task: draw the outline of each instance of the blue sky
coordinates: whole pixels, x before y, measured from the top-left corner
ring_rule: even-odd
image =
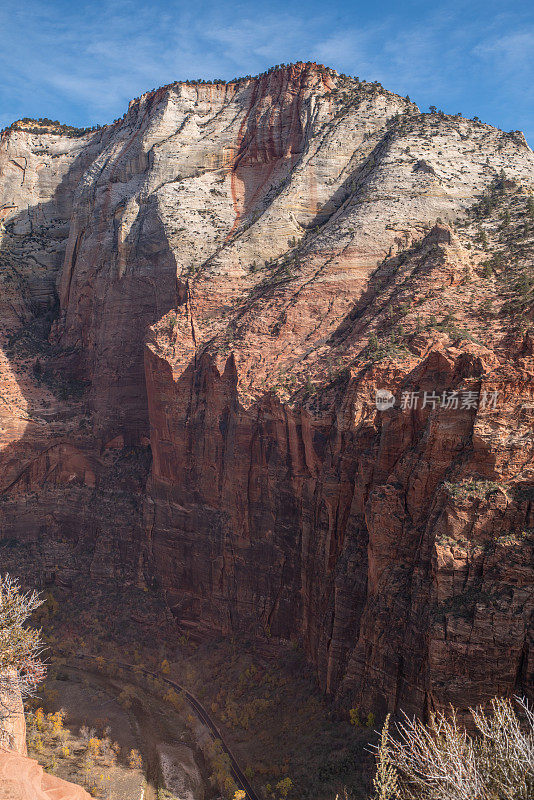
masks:
[[[439,2],[408,0],[402,3],[377,0],[285,2],[234,3],[227,0],[166,0],[95,0],[88,2],[61,0],[3,0],[0,9],[0,128],[23,116],[46,116],[76,125],[102,124],[122,115],[130,99],[144,91],[176,80],[196,77],[229,79],[242,74],[255,74],[275,64],[311,59],[367,80],[378,80],[388,89],[410,96],[424,111],[431,103],[448,112],[474,116],[508,130],[521,128],[532,146],[534,142],[534,6],[531,2],[457,1]]]

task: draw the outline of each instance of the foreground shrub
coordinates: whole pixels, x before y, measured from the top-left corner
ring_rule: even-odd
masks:
[[[40,658],[41,650],[40,631],[25,627],[26,622],[34,610],[40,606],[42,601],[36,592],[22,592],[17,580],[7,574],[0,577],[0,744],[11,746],[11,735],[6,727],[10,718],[18,713],[20,705],[20,697],[26,698],[32,695],[45,674],[45,668]]]
[[[470,709],[476,728],[476,735],[470,736],[457,719],[454,711],[449,715],[439,712],[432,714],[428,725],[406,716],[396,727],[395,737],[390,734],[388,716],[377,751],[377,770],[374,782],[374,800],[531,800],[534,796],[534,714],[524,700],[517,700],[517,712],[511,700],[496,698],[491,701],[489,710]]]

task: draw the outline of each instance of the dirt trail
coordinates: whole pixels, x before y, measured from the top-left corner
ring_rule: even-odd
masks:
[[[213,794],[202,754],[189,736],[185,725],[179,713],[144,687],[134,682],[111,677],[72,665],[65,668],[72,680],[82,682],[88,702],[81,711],[86,720],[76,719],[69,711],[69,715],[75,724],[84,721],[89,725],[96,723],[96,717],[101,713],[102,701],[92,720],[89,713],[92,694],[101,696],[102,692],[110,696],[105,704],[107,718],[112,731],[112,735],[126,752],[133,747],[140,750],[145,759],[147,783],[139,800],[156,800],[158,788],[166,788],[185,800],[204,800]],[[127,685],[135,685],[136,695],[131,700],[131,706],[127,710],[130,731],[124,729],[124,724],[118,725],[119,719],[124,717],[125,710],[117,698]],[[133,800],[130,796],[123,800]]]

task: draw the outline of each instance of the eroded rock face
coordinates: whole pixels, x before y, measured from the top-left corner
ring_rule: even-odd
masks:
[[[43,768],[35,761],[13,752],[0,749],[0,779],[2,790],[2,795],[5,800],[53,800],[89,800],[90,796],[83,788],[44,772]]]
[[[0,747],[7,748],[22,755],[27,755],[26,734],[26,728],[23,703],[16,675],[12,670],[2,676],[2,691],[0,691]]]
[[[2,146],[3,257],[7,276],[2,312],[4,404],[0,408],[2,431],[2,525],[6,538],[24,541],[50,580],[68,588],[84,573],[96,581],[160,590],[180,629],[204,636],[216,631],[302,639],[325,690],[366,710],[424,710],[454,702],[461,707],[532,685],[532,353],[528,294],[519,317],[505,305],[520,296],[533,245],[526,204],[534,183],[534,156],[522,138],[463,118],[421,114],[413,104],[372,84],[346,79],[315,65],[294,65],[254,79],[226,85],[172,85],[134,100],[123,120],[77,141],[19,131],[3,135]],[[402,408],[401,393],[476,393],[478,406]],[[494,203],[477,224],[454,225],[486,190]],[[374,400],[378,387],[395,393],[395,407],[378,412]],[[502,250],[489,277],[482,262]],[[496,391],[500,400],[495,408],[479,399]],[[508,230],[501,229],[502,208],[512,213]]]
[[[17,680],[13,677],[12,689],[5,688],[0,695],[1,712],[0,717],[0,790],[3,800],[87,800],[91,796],[80,787],[49,774],[34,760],[27,758],[26,729],[23,705]]]

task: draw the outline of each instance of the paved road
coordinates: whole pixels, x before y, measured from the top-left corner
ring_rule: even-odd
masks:
[[[116,666],[129,670],[138,671],[151,676],[166,683],[180,692],[188,702],[198,717],[208,728],[214,738],[220,740],[223,751],[228,755],[230,762],[232,776],[238,788],[246,792],[246,800],[261,800],[255,792],[243,772],[240,768],[233,754],[213,720],[204,707],[197,698],[181,685],[174,681],[159,674],[138,666],[131,665],[121,662],[113,662]],[[87,657],[81,655],[73,657],[82,660],[87,660]]]

